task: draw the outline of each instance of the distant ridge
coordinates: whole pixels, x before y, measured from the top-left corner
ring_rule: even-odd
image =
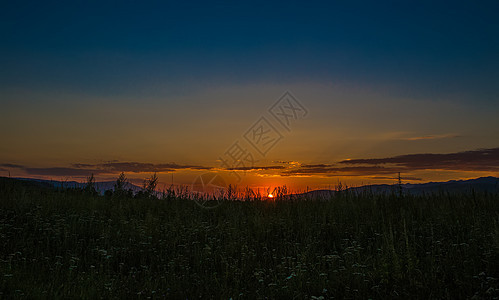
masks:
[[[403,194],[414,195],[420,195],[432,193],[446,192],[447,193],[459,193],[475,191],[478,192],[482,192],[499,193],[499,178],[489,176],[466,180],[454,180],[443,182],[432,182],[417,184],[403,184],[399,186],[398,184],[390,184],[366,185],[358,187],[353,187],[346,189],[346,190],[356,193],[371,192],[375,194],[399,193],[401,190]],[[323,189],[321,190],[315,190],[304,193],[296,194],[297,195],[304,195],[308,197],[325,197],[333,195],[338,191],[334,190]]]

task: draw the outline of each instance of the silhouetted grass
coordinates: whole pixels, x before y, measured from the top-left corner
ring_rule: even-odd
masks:
[[[188,199],[136,199],[125,196],[107,197],[76,191],[55,191],[50,188],[4,179],[0,183],[0,298],[126,298],[215,298],[230,299],[279,298],[414,298],[499,298],[499,196],[490,194],[428,195],[423,197],[338,194],[327,201],[308,199],[265,201],[227,201],[215,209],[203,209]]]

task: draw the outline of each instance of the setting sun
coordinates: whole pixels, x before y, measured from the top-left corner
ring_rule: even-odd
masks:
[[[273,198],[274,197],[273,194],[268,194],[267,198],[268,197],[269,198]]]

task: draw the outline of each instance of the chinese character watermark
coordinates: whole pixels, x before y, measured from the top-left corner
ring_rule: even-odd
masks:
[[[308,112],[302,104],[289,92],[285,92],[283,96],[272,106],[268,110],[273,117],[278,120],[281,125],[289,131],[291,131],[291,122],[307,116]]]
[[[264,156],[284,137],[263,115],[257,122],[253,124],[243,136],[249,144],[257,150],[260,155]]]

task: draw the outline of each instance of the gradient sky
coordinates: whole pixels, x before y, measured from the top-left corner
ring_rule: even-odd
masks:
[[[399,171],[406,182],[459,179],[499,175],[499,5],[498,1],[392,2],[343,1],[339,3],[302,2],[186,3],[123,1],[98,2],[82,1],[3,1],[0,6],[0,175],[26,177],[81,180],[93,172],[99,180],[114,178],[123,170],[134,183],[158,171],[161,183],[170,183],[172,173],[176,184],[189,184],[203,172],[221,172],[228,182],[236,182],[241,186],[263,187],[286,184],[295,189],[332,187],[340,181],[353,185],[372,183],[393,183]],[[261,117],[267,118],[283,138],[263,156],[245,143],[244,135]],[[290,132],[274,119],[267,110],[288,90],[309,113],[293,121]],[[254,162],[244,170],[224,170],[219,158],[237,141],[254,156]]]

